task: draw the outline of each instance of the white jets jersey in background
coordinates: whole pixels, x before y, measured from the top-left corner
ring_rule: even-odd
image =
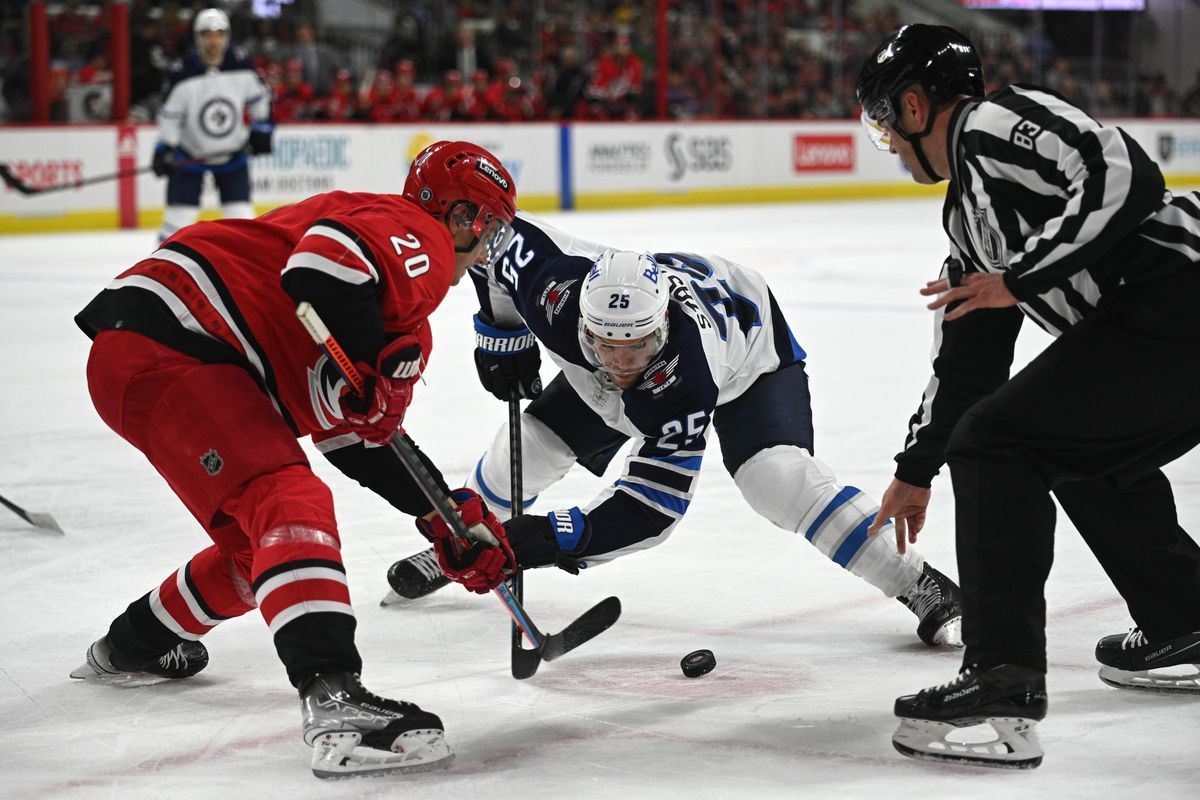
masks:
[[[215,164],[223,163],[244,149],[248,141],[250,123],[269,121],[271,106],[269,90],[259,78],[245,52],[231,46],[220,67],[206,67],[195,52],[191,52],[173,68],[168,80],[168,93],[159,114],[158,123],[161,141],[167,145],[181,147],[188,155],[208,160]]]

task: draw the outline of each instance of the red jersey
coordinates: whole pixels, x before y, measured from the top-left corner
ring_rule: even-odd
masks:
[[[332,311],[324,320],[352,357],[373,362],[376,353],[354,352],[347,343],[371,340],[356,328],[381,327],[383,338],[409,332],[418,336],[427,358],[432,342],[427,319],[448,292],[455,266],[453,242],[445,226],[410,202],[396,195],[330,192],[278,209],[258,219],[203,222],[184,228],[150,256],[120,275],[75,318],[90,337],[106,329],[132,330],[202,361],[239,364],[248,370],[298,436],[313,434],[316,441],[345,435],[338,399],[345,381],[294,315],[298,300],[309,300],[320,310],[323,304]],[[353,308],[330,306],[337,303],[353,303]]]

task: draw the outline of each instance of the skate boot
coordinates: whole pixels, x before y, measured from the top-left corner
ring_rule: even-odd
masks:
[[[434,550],[430,548],[394,563],[388,570],[387,579],[391,588],[379,605],[384,606],[399,604],[423,597],[447,585],[450,581],[443,573],[439,565]]]
[[[1044,673],[1019,666],[1003,665],[984,670],[971,665],[964,668],[954,681],[896,699],[893,713],[902,720],[893,737],[894,747],[904,755],[915,758],[990,767],[1025,769],[1038,767],[1044,755],[1034,732],[1034,725],[1045,717],[1047,709]]]
[[[1100,663],[1099,677],[1104,683],[1120,688],[1131,688],[1164,692],[1200,693],[1200,632],[1193,632],[1173,639],[1154,642],[1148,641],[1141,629],[1134,627],[1126,634],[1117,634],[1104,637],[1096,644],[1095,657]]]
[[[962,647],[961,629],[962,601],[960,588],[952,580],[926,563],[921,574],[909,592],[896,598],[916,615],[919,621],[917,632],[920,639],[929,646],[942,645],[953,647]]]
[[[70,678],[116,683],[133,686],[142,686],[191,677],[203,670],[207,666],[209,658],[207,650],[203,644],[197,641],[184,641],[162,655],[143,662],[128,657],[113,649],[105,636],[93,643],[88,650],[85,663],[70,673]]]
[[[322,779],[382,774],[426,771],[447,765],[453,759],[453,753],[444,740],[443,724],[439,717],[412,704],[380,697],[366,690],[355,673],[322,673],[309,678],[300,685],[304,741],[314,748],[311,765],[315,776]]]

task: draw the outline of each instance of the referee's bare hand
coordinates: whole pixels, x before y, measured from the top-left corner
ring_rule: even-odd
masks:
[[[880,509],[867,531],[868,537],[873,537],[894,517],[897,552],[901,554],[905,553],[907,544],[915,544],[918,536],[924,525],[927,507],[931,496],[931,489],[916,486],[894,479],[884,494],[881,503]]]
[[[937,296],[927,307],[931,310],[936,310],[952,303],[961,301],[960,305],[945,314],[944,321],[953,321],[979,308],[1003,308],[1017,305],[1018,301],[1007,288],[1002,274],[984,273],[969,273],[963,277],[961,285],[952,287],[948,278],[929,282],[919,292],[924,296]]]

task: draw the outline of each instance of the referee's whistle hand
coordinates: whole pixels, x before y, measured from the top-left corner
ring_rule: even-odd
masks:
[[[956,307],[947,311],[944,320],[952,321],[980,308],[1002,308],[1014,306],[1018,301],[1006,287],[1003,274],[983,273],[971,273],[964,276],[961,285],[951,288],[948,278],[929,282],[919,291],[922,296],[936,296],[935,300],[926,306],[932,311],[957,303]]]

